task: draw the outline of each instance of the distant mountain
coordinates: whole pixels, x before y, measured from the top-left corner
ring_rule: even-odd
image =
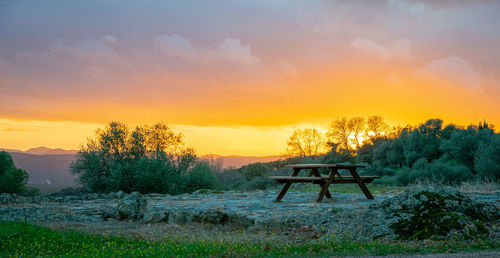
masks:
[[[246,165],[253,163],[262,162],[262,163],[274,161],[286,158],[283,156],[247,156],[231,155],[227,156],[217,155],[206,155],[199,157],[203,159],[214,157],[212,158],[222,158],[223,162],[222,168],[239,168]]]
[[[75,150],[66,150],[59,148],[54,149],[42,146],[43,147],[38,147],[29,149],[23,152],[25,153],[38,155],[57,154],[75,154],[78,152]]]
[[[0,148],[0,151],[14,152],[30,154],[38,155],[57,154],[76,154],[78,150],[67,150],[59,148],[54,148],[56,149],[46,147],[44,146],[40,146],[42,147],[31,148],[25,151],[13,149],[10,149]]]
[[[76,155],[72,154],[46,154],[42,155],[14,152],[10,152],[16,167],[26,170],[29,176],[28,186],[39,188],[42,193],[46,194],[56,192],[64,188],[78,186],[75,182],[76,176],[70,173],[70,165]]]

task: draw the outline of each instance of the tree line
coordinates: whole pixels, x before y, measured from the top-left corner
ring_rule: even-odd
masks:
[[[452,124],[444,125],[442,119],[431,119],[416,126],[396,127],[390,127],[386,124],[381,116],[371,116],[366,120],[360,117],[348,118],[343,117],[332,122],[327,132],[322,134],[316,129],[299,129],[294,132],[287,142],[287,153],[293,157],[298,157],[304,160],[314,160],[326,163],[350,162],[367,164],[367,173],[384,176],[380,182],[392,184],[405,185],[421,180],[430,180],[448,184],[455,184],[469,180],[483,179],[496,181],[500,181],[500,134],[494,132],[494,126],[484,121],[478,124],[465,127]]]

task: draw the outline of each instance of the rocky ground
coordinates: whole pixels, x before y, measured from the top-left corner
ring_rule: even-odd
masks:
[[[332,193],[335,199],[314,203],[315,193],[289,192],[281,203],[274,203],[277,191],[232,192],[214,192],[200,191],[195,193],[175,196],[155,194],[142,195],[138,193],[126,194],[122,192],[107,194],[89,194],[77,196],[53,197],[26,197],[4,194],[0,194],[0,220],[28,221],[50,226],[54,228],[71,228],[86,232],[108,234],[157,239],[167,236],[190,238],[194,236],[198,238],[223,239],[230,235],[231,240],[246,239],[252,240],[282,238],[300,241],[331,237],[353,240],[384,239],[393,239],[397,237],[390,225],[404,218],[410,218],[414,215],[401,214],[402,210],[408,210],[409,205],[413,207],[429,202],[425,197],[415,199],[413,191],[375,195],[375,200],[367,200],[362,194],[348,193]],[[490,237],[498,237],[498,207],[500,207],[500,191],[486,193],[472,193],[459,198],[466,198],[465,203],[480,203],[480,212],[494,221],[487,222]],[[455,208],[464,207],[463,204],[450,203]]]

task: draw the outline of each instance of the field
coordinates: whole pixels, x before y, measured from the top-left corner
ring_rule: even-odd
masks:
[[[310,243],[288,242],[290,243],[261,241],[255,242],[243,242],[192,240],[178,239],[166,237],[161,240],[152,241],[122,237],[90,235],[72,231],[60,231],[21,222],[0,222],[0,256],[4,257],[13,256],[27,257],[32,256],[75,256],[96,257],[129,256],[244,256],[326,256],[369,255],[408,254],[440,253],[471,252],[483,250],[494,251],[500,250],[500,243],[494,243],[484,240],[465,242],[443,241],[434,241],[380,242],[376,241],[366,242],[347,242],[331,239]]]

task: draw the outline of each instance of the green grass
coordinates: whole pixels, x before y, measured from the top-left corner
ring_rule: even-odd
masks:
[[[374,184],[366,184],[366,185],[372,194],[382,194],[390,192],[397,192],[402,191],[405,189],[402,187],[390,186]],[[329,187],[330,192],[345,193],[363,193],[357,184],[336,184]],[[301,192],[319,192],[321,186],[310,184],[296,184],[291,187],[290,191]]]
[[[225,241],[179,240],[169,238],[159,241],[151,241],[117,237],[109,237],[85,234],[73,231],[58,231],[21,222],[0,222],[0,257],[64,256],[69,257],[113,257],[182,256],[270,256],[274,257],[291,256],[376,255],[422,253],[436,253],[485,250],[500,250],[499,242],[480,241],[470,242],[404,242],[385,243],[377,241],[367,242],[350,242],[340,241],[334,238],[316,242],[304,243],[282,242],[229,242]]]

